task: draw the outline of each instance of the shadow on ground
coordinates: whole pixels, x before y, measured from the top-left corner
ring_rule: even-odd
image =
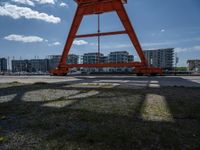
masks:
[[[90,88],[76,87],[68,86],[77,83],[66,83],[56,83],[52,84],[40,83],[30,85],[17,83],[3,84],[0,87],[0,134],[2,138],[0,145],[0,149],[128,149],[200,149],[200,88],[170,87],[155,88],[133,89],[117,88],[119,87],[109,88],[104,87],[98,88]],[[87,79],[87,82],[93,82],[93,79]],[[183,82],[191,82],[187,80]]]

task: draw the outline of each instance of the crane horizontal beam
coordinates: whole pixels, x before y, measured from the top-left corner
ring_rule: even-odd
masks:
[[[99,2],[106,2],[111,0],[73,0],[80,5],[81,4],[87,4]],[[125,4],[127,3],[127,0],[121,0],[122,3]],[[121,1],[119,0],[114,0],[117,1]]]
[[[100,33],[88,34],[80,35],[76,35],[75,38],[83,38],[90,37],[103,36],[117,35],[120,34],[127,34],[127,32],[125,31],[117,31],[115,32],[104,32]]]
[[[133,67],[131,68],[136,67],[140,67],[143,65],[139,62],[132,62],[130,63],[107,63],[91,64],[70,64],[62,65],[59,67],[68,68],[99,68],[106,67],[104,68],[113,67]]]

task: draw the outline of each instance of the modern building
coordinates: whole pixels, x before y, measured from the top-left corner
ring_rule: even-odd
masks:
[[[197,60],[189,60],[187,61],[188,67],[188,71],[191,71],[200,72],[200,59],[195,59]]]
[[[126,51],[117,51],[115,52],[111,52],[109,55],[109,62],[112,63],[128,63],[130,61],[134,61],[129,59],[132,59],[133,56],[132,55],[128,55],[130,54]]]
[[[49,63],[48,64],[48,68],[49,70],[57,68],[60,61],[61,57],[60,55],[49,55],[48,58]]]
[[[6,72],[7,70],[7,59],[5,58],[0,58],[0,72]]]
[[[47,73],[49,70],[57,68],[60,61],[61,56],[59,55],[51,55],[46,59],[40,59],[22,60],[12,60],[12,72],[22,72],[39,73]],[[71,54],[68,57],[68,61],[67,59],[68,64],[77,64],[78,62],[79,57],[77,55]]]
[[[69,54],[67,60],[67,64],[78,64],[79,62],[79,56],[74,54]]]
[[[99,63],[102,62],[102,58],[104,58],[104,56],[101,52],[100,54],[96,53],[86,53],[84,54],[82,60],[83,58],[83,64],[95,64],[99,62]]]
[[[28,70],[29,66],[27,65],[29,65],[28,60],[12,60],[11,64],[12,62],[12,72],[28,72]]]
[[[134,60],[134,56],[129,54],[127,51],[118,51],[114,52],[111,52],[108,56],[104,56],[101,52],[100,54],[96,53],[87,53],[83,55],[83,64],[88,64],[105,63],[125,63],[132,62]],[[85,68],[84,67],[83,72],[91,73],[104,72],[132,72],[133,70],[133,68],[119,67],[114,67],[110,68]]]
[[[127,51],[114,51],[116,52],[111,52],[108,57],[109,59],[109,63],[126,63],[133,62],[134,60],[134,56],[129,54]],[[133,70],[133,68],[121,67],[115,67],[113,68],[109,68],[109,72],[132,72]]]
[[[48,60],[46,59],[32,59],[30,60],[12,60],[12,72],[24,72],[39,73],[44,73],[48,71]]]
[[[49,70],[57,68],[59,64],[61,57],[61,55],[51,55],[49,56],[48,57],[49,62],[48,66]],[[65,63],[70,64],[78,64],[79,60],[79,56],[74,54],[69,54],[68,57],[67,62]]]
[[[28,68],[27,72],[32,72],[40,73],[44,72],[42,73],[48,72],[48,59],[32,59],[28,61]]]
[[[144,53],[149,65],[155,67],[161,67],[159,68],[165,69],[172,70],[174,66],[174,48],[169,48],[167,49],[163,49],[149,50],[145,50]]]
[[[98,54],[100,53],[85,53],[82,58],[83,64],[93,64],[102,63],[106,63],[107,61],[107,57],[105,57],[102,53]],[[95,72],[104,72],[104,68],[83,68],[83,72],[91,73],[92,71],[92,73]]]

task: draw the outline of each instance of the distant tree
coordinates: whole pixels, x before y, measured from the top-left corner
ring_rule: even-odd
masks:
[[[176,71],[187,71],[187,67],[176,67]]]

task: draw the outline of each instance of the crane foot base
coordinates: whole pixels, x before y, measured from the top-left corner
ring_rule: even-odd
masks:
[[[68,73],[68,68],[57,68],[59,69],[54,69],[49,71],[50,74],[54,76],[66,76]]]
[[[149,67],[139,67],[141,68],[136,68],[136,72],[137,76],[141,76],[146,75],[150,76],[163,75],[163,72],[161,68]]]

